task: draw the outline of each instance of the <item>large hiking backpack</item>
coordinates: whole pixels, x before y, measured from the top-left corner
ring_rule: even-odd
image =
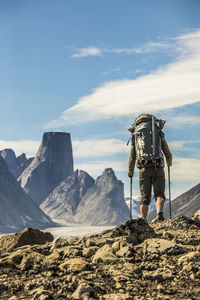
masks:
[[[139,169],[142,168],[154,167],[160,166],[164,166],[164,160],[162,151],[161,146],[161,135],[163,134],[161,130],[164,126],[165,121],[156,119],[155,115],[147,114],[142,114],[137,117],[132,127],[129,129],[132,133],[132,143],[135,145],[137,165]]]

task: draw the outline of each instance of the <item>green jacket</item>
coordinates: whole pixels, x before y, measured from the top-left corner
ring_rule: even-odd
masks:
[[[162,134],[161,139],[161,147],[166,159],[167,163],[168,166],[172,166],[172,155],[169,149],[168,145],[164,136],[164,134]],[[129,174],[131,174],[131,172],[133,176],[135,166],[136,158],[136,153],[135,146],[134,142],[131,146],[129,161]]]

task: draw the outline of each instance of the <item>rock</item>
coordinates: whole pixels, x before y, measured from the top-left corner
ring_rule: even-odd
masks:
[[[103,295],[103,299],[108,300],[131,300],[134,298],[130,297],[130,295],[122,293],[111,293],[113,294],[109,294]]]
[[[156,280],[161,281],[168,280],[172,280],[174,276],[173,277],[172,271],[168,268],[158,268],[157,270],[153,271],[143,271],[143,278],[149,280]]]
[[[194,252],[190,252],[182,256],[178,259],[178,264],[180,265],[185,264],[189,264],[187,263],[193,262],[200,261],[200,253],[197,251],[192,251]]]
[[[72,299],[77,299],[81,300],[79,299],[87,300],[89,298],[94,296],[95,294],[95,292],[93,288],[87,284],[85,283],[81,283],[76,290],[72,295]]]
[[[24,230],[20,232],[13,235],[9,235],[3,236],[0,240],[0,252],[6,251],[4,250],[10,251],[19,247],[21,247],[25,245],[37,245],[35,244],[41,245],[45,244],[45,243],[53,241],[53,236],[51,233],[47,232],[43,232],[37,229],[27,228],[24,229]]]
[[[87,269],[88,263],[85,259],[81,258],[71,258],[73,259],[69,259],[64,262],[64,263],[59,266],[61,270],[68,270],[72,272],[79,272]]]
[[[95,254],[97,252],[98,248],[99,247],[91,246],[93,247],[85,248],[84,248],[82,253],[84,257],[89,258]]]
[[[34,159],[28,167],[24,171],[19,178],[19,181],[25,192],[37,203],[38,207],[60,182],[73,173],[73,165],[72,148],[70,134],[62,132],[45,132],[40,147]]]
[[[198,223],[200,224],[200,210],[196,211],[192,218],[192,220],[193,220]]]
[[[139,300],[154,299],[199,299],[200,289],[199,281],[200,277],[199,247],[200,233],[199,226],[195,231],[190,226],[195,224],[188,219],[181,218],[154,224],[148,224],[140,219],[128,221],[113,229],[81,238],[72,236],[69,240],[59,239],[54,239],[54,248],[51,252],[52,242],[48,242],[43,245],[26,245],[0,252],[0,299],[8,299],[14,295],[19,299],[31,299],[35,300],[56,299],[129,299]],[[163,240],[163,233],[166,233]],[[180,220],[181,224],[177,225]]]
[[[104,236],[114,238],[123,236],[127,236],[131,237],[129,239],[131,243],[136,245],[136,244],[140,243],[146,239],[150,238],[155,237],[155,233],[154,231],[144,219],[140,218],[136,219],[128,220],[124,222],[119,226],[111,230],[108,230],[104,235]]]
[[[50,249],[50,252],[53,252],[55,249],[63,247],[68,245],[68,243],[66,239],[59,237],[58,237],[54,239],[52,245]]]
[[[126,247],[123,247],[118,251],[116,253],[117,256],[122,257],[124,256],[129,257],[133,256],[133,251],[134,253],[133,249],[129,246],[124,246]]]
[[[81,249],[76,247],[67,247],[67,248],[64,252],[63,258],[65,259],[68,258],[73,257],[80,256],[82,253]]]
[[[112,262],[117,260],[117,258],[115,254],[113,253],[113,249],[112,247],[108,245],[105,245],[99,249],[94,256],[93,261],[93,263],[97,263],[102,262],[107,263]]]
[[[188,250],[184,247],[185,246],[180,245],[173,241],[169,241],[164,239],[154,238],[153,239],[149,239],[145,240],[143,244],[142,243],[143,249],[143,254],[145,258],[151,257],[151,256],[156,254],[161,255],[166,254],[170,255],[175,254],[179,254],[184,252]]]
[[[35,203],[22,189],[17,181],[9,171],[7,166],[1,155],[0,156],[0,207],[0,211],[4,213],[1,214],[0,227],[0,232],[6,233],[15,232],[24,228],[28,226],[31,227],[42,228],[51,226],[55,225],[48,216],[43,213]]]

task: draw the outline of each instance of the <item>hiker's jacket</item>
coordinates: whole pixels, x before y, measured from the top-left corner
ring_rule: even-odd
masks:
[[[168,166],[171,166],[172,164],[172,155],[169,149],[168,145],[164,136],[164,134],[162,131],[161,140],[161,148],[165,156],[167,163]],[[129,174],[134,172],[135,165],[136,159],[136,152],[134,139],[133,138],[130,152],[129,163]]]

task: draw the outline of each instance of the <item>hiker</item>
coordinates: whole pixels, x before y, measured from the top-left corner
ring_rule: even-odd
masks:
[[[147,218],[148,210],[151,199],[151,191],[153,185],[154,191],[154,195],[156,202],[156,207],[157,215],[156,220],[161,221],[165,220],[163,215],[163,211],[165,198],[165,185],[164,162],[164,155],[167,162],[168,167],[172,166],[172,156],[162,130],[166,121],[156,119],[154,115],[148,114],[140,114],[135,120],[135,121],[129,130],[132,134],[132,139],[129,162],[129,169],[128,176],[132,178],[134,174],[135,163],[137,160],[137,166],[139,170],[139,181],[141,197],[140,206],[141,217],[146,220]]]

